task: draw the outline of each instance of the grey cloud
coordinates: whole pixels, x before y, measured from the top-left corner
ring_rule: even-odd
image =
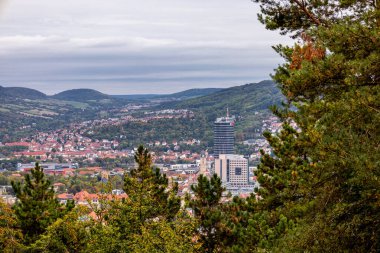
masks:
[[[39,89],[44,92],[52,94],[65,89],[82,87],[98,89],[109,94],[124,93],[166,93],[194,87],[226,87],[269,78],[269,74],[282,60],[275,54],[270,46],[285,39],[272,32],[266,31],[256,19],[257,7],[248,0],[196,0],[190,1],[168,0],[114,0],[110,1],[90,0],[69,0],[63,1],[41,0],[14,0],[9,2],[0,21],[0,79],[1,85],[11,86],[20,85]]]

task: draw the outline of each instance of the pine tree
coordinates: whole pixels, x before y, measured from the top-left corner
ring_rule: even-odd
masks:
[[[47,252],[64,253],[93,252],[94,251],[87,251],[90,240],[90,235],[89,230],[95,224],[90,220],[83,220],[83,218],[89,211],[85,206],[78,206],[62,218],[58,219],[47,228],[45,233],[39,237],[39,239],[31,245],[28,249],[30,252],[49,253]]]
[[[278,223],[281,215],[289,216],[297,220],[296,228],[281,239],[286,247],[296,250],[323,251],[344,251],[354,249],[359,252],[377,252],[380,248],[380,229],[379,174],[380,98],[380,3],[376,1],[359,1],[355,0],[343,1],[284,1],[254,0],[261,5],[260,20],[271,30],[279,29],[281,34],[289,34],[298,40],[294,47],[278,45],[274,49],[283,56],[286,62],[277,69],[273,77],[292,106],[297,107],[296,111],[285,110],[282,114],[285,123],[295,122],[300,128],[296,131],[286,124],[282,133],[278,136],[266,135],[275,152],[275,157],[264,155],[259,170],[259,179],[262,186],[259,193],[263,199],[259,205],[271,212],[274,219],[272,225]]]
[[[199,247],[199,243],[194,242],[192,237],[196,224],[194,221],[185,215],[180,215],[186,217],[178,217],[174,222],[168,222],[164,220],[160,220],[156,222],[151,222],[142,228],[141,234],[135,234],[132,238],[131,252],[150,252],[185,253],[198,252]]]
[[[190,199],[188,205],[193,210],[195,218],[197,218],[199,223],[199,227],[197,231],[197,235],[202,245],[202,252],[220,252],[223,239],[222,234],[223,214],[220,201],[223,193],[225,189],[222,185],[221,179],[215,174],[209,179],[201,174],[198,178],[197,183],[191,187],[195,197],[194,199]]]
[[[159,169],[154,169],[152,165],[152,159],[147,149],[140,145],[135,156],[135,160],[137,167],[131,170],[129,174],[125,175],[124,182],[124,190],[128,197],[125,201],[115,202],[110,211],[108,217],[108,222],[121,237],[127,245],[131,243],[131,238],[136,235],[143,233],[143,229],[149,224],[156,221],[169,222],[173,221],[180,209],[180,199],[177,195],[178,189],[178,185],[174,183],[171,187],[166,176],[161,174]]]
[[[138,221],[141,225],[147,220],[161,216],[162,217],[169,220],[179,211],[180,205],[180,200],[176,195],[178,191],[178,187],[175,183],[169,190],[169,185],[167,177],[161,174],[158,168],[154,169],[152,166],[152,158],[147,149],[140,145],[135,156],[135,161],[138,166],[130,171],[130,175],[126,175],[124,179],[124,190],[128,195],[130,201],[133,202],[136,208]]]
[[[25,180],[23,183],[17,182],[18,183],[12,182],[13,189],[18,200],[14,206],[14,210],[20,225],[21,230],[24,236],[25,244],[28,245],[37,240],[40,235],[46,231],[47,227],[57,219],[61,217],[73,207],[73,203],[69,203],[66,208],[59,203],[52,187],[50,181],[46,180],[43,172],[43,168],[36,164],[35,168],[31,170],[31,173],[25,175]]]

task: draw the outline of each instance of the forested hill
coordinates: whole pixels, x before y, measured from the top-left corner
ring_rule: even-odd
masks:
[[[14,99],[18,98],[21,99],[33,99],[31,100],[38,99],[43,99],[47,97],[44,93],[38,91],[33,89],[21,87],[4,87],[0,86],[0,98]]]
[[[206,96],[210,94],[213,94],[224,89],[220,88],[204,88],[202,89],[191,89],[180,92],[175,93],[163,96],[159,96],[159,98],[173,98],[181,100],[186,99],[194,98],[197,97]]]
[[[76,101],[81,101],[96,100],[107,99],[111,98],[110,96],[102,93],[98,91],[91,89],[74,89],[70,90],[64,91],[53,96],[52,97],[52,98],[61,100]]]
[[[245,114],[249,114],[255,111],[267,110],[272,105],[278,105],[284,99],[278,87],[273,81],[267,80],[258,83],[252,83],[220,90],[220,91],[204,96],[177,102],[173,106],[173,103],[166,103],[162,105],[162,107],[169,108],[188,109],[203,112],[210,118],[214,118],[225,114],[227,106],[232,114],[244,116]]]
[[[133,101],[150,101],[154,100],[167,101],[180,101],[202,96],[204,96],[215,93],[223,89],[221,88],[201,88],[203,89],[197,88],[199,89],[191,89],[175,93],[169,94],[143,94],[121,95],[112,95],[112,97],[119,98],[127,99]]]

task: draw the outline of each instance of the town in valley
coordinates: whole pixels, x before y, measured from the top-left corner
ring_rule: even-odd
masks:
[[[190,110],[167,109],[163,110],[149,110],[143,105],[130,105],[120,110],[126,114],[120,117],[89,120],[71,124],[67,127],[50,131],[42,132],[11,142],[0,143],[0,151],[3,151],[0,158],[2,183],[2,196],[9,204],[16,200],[12,193],[9,183],[13,180],[19,180],[34,167],[37,161],[44,169],[44,173],[53,180],[53,185],[59,200],[63,203],[70,199],[74,199],[78,203],[85,203],[85,199],[97,201],[97,191],[101,191],[101,186],[109,182],[114,182],[113,188],[119,186],[124,173],[128,172],[134,165],[134,155],[138,146],[124,146],[126,139],[122,134],[112,139],[99,139],[91,137],[94,129],[104,127],[118,127],[130,122],[150,123],[156,121],[185,118],[189,119],[194,118],[194,112]],[[220,161],[234,160],[242,162],[235,177],[239,177],[244,180],[227,182],[224,178],[228,193],[241,196],[247,196],[254,192],[254,188],[258,187],[254,174],[255,167],[258,163],[261,156],[260,150],[270,154],[271,149],[265,139],[261,135],[265,130],[276,134],[282,127],[277,117],[270,116],[262,120],[261,125],[256,138],[244,140],[239,143],[250,153],[238,154],[234,151],[235,137],[234,124],[239,124],[234,117],[228,115],[214,120],[213,134],[218,136],[218,122],[222,120],[228,120],[228,126],[231,130],[231,136],[230,150],[217,150],[218,154],[209,151],[209,147],[213,150],[219,145],[208,147],[203,139],[177,137],[173,139],[154,139],[141,144],[148,148],[153,158],[154,165],[173,182],[179,182],[179,195],[184,195],[191,192],[191,185],[196,183],[198,174],[210,175],[216,173],[223,178],[215,164],[219,167]],[[72,177],[87,183],[81,187],[68,185]],[[117,195],[123,194],[122,190],[116,188],[111,191]],[[227,154],[227,158],[223,155],[219,158],[219,154]],[[223,138],[220,145],[223,146]],[[214,140],[219,137],[213,136]]]

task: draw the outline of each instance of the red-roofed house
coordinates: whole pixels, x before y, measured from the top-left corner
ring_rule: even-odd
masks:
[[[46,160],[47,158],[46,153],[43,151],[36,151],[32,152],[16,152],[13,154],[17,157],[25,156],[28,157],[33,157],[37,159]]]
[[[15,146],[21,146],[28,147],[32,144],[31,143],[25,142],[13,142],[11,143],[5,143],[5,146],[12,146],[10,147]]]
[[[89,203],[97,204],[99,199],[99,196],[96,194],[91,194],[86,191],[82,191],[77,193],[76,193],[74,197],[75,203],[78,205],[89,205]]]
[[[60,203],[62,204],[66,204],[68,200],[73,200],[74,196],[71,194],[65,193],[61,193],[63,194],[58,194],[57,197]]]
[[[92,171],[99,172],[103,169],[100,167],[87,167],[86,169]]]
[[[93,171],[89,171],[85,170],[87,171],[79,171],[78,174],[82,176],[89,175],[93,175],[96,173]]]
[[[61,191],[59,192],[65,191],[66,187],[65,184],[58,182],[59,183],[54,183],[53,186],[54,191],[56,192]]]

